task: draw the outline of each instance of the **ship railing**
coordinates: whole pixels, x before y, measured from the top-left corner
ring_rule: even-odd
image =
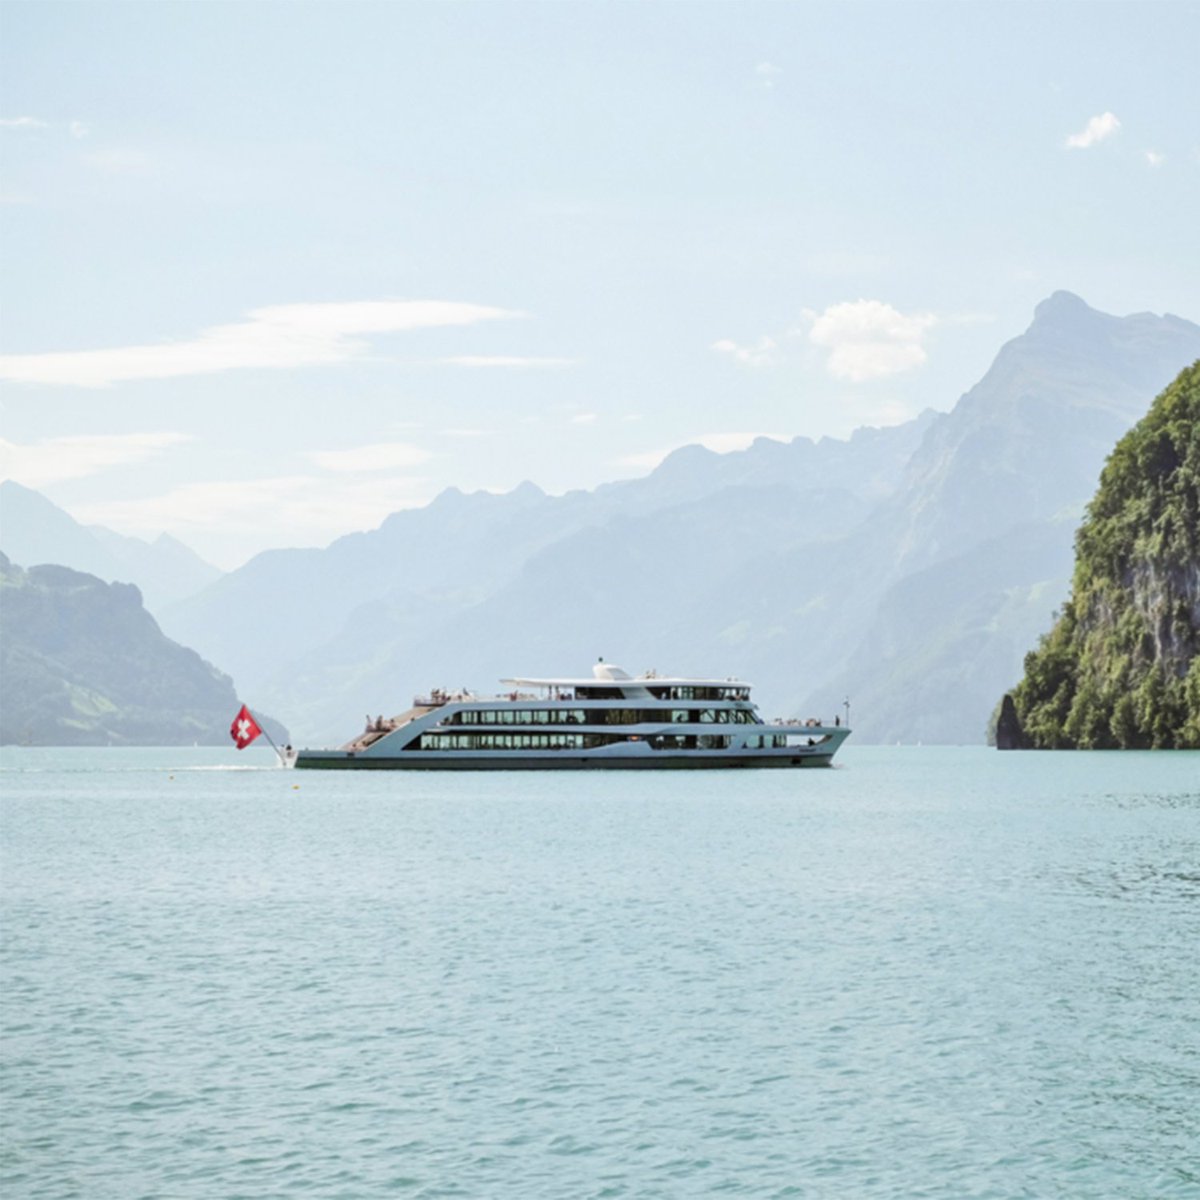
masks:
[[[435,688],[426,696],[417,695],[413,699],[413,708],[436,708],[452,702],[458,702],[479,699],[473,694],[465,689],[453,690]]]
[[[442,689],[434,689],[426,696],[414,696],[413,707],[436,708],[452,702],[509,701],[576,701],[577,697],[574,691],[560,690],[552,690],[548,696],[532,692],[513,691],[486,696],[473,693],[465,689],[453,691]]]

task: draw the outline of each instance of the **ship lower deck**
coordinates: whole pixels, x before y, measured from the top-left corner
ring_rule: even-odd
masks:
[[[824,767],[832,766],[833,750],[828,752],[738,753],[717,753],[673,754],[657,752],[653,755],[505,754],[463,754],[409,752],[402,755],[356,755],[345,752],[300,751],[294,763],[296,769],[489,771],[506,770],[668,770]]]

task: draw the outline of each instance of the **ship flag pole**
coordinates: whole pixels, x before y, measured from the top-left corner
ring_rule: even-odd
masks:
[[[260,735],[265,736],[278,757],[281,765],[286,766],[286,756],[274,742],[269,733],[244,703],[230,726],[231,737],[239,750],[246,748]]]
[[[281,766],[286,766],[286,758],[284,753],[274,742],[266,728],[262,728],[262,733],[275,752],[279,760]]]

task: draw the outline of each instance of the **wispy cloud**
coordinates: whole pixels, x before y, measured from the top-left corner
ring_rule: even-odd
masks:
[[[598,413],[590,412],[575,414],[571,419],[572,423],[578,425],[590,425],[595,423],[598,418]]]
[[[74,138],[79,139],[87,136],[91,129],[85,122],[78,120],[64,121],[49,121],[41,118],[25,115],[14,117],[0,118],[0,128],[19,129],[65,129]]]
[[[721,339],[711,345],[712,350],[730,357],[740,364],[754,367],[771,365],[777,361],[778,343],[772,336],[763,336],[750,345],[740,345],[729,339]]]
[[[1145,159],[1148,165],[1153,168],[1161,167],[1166,160],[1165,154],[1151,149],[1145,151]]]
[[[86,165],[107,174],[121,176],[145,176],[151,173],[153,165],[151,157],[144,151],[136,148],[115,146],[93,151],[81,156]],[[75,136],[81,137],[86,135],[86,131]]]
[[[325,475],[302,474],[258,479],[197,482],[182,485],[166,492],[133,500],[108,501],[72,506],[72,514],[85,523],[101,524],[129,534],[149,537],[166,530],[191,545],[205,546],[205,555],[228,569],[265,545],[323,544],[349,530],[374,527],[393,511],[429,502],[436,489],[428,479],[412,476],[374,476],[361,480],[343,474]],[[229,531],[244,528],[247,536],[240,540]],[[209,540],[224,553],[207,548]]]
[[[129,465],[151,458],[166,449],[191,440],[189,435],[173,432],[148,432],[131,434],[60,437],[24,445],[0,439],[0,477],[12,479],[29,487],[38,488],[61,481],[86,477],[116,467]]]
[[[1107,111],[1102,114],[1092,117],[1082,130],[1067,137],[1065,143],[1066,148],[1085,149],[1097,144],[1114,134],[1122,124],[1115,114]]]
[[[411,468],[427,461],[432,457],[431,452],[407,443],[392,442],[371,444],[349,449],[312,452],[309,457],[318,466],[333,472],[373,472]]]
[[[537,369],[560,368],[576,365],[576,360],[566,358],[542,357],[465,355],[440,358],[432,361],[438,364],[474,368],[530,368]]]
[[[364,356],[366,336],[516,318],[526,314],[511,310],[466,303],[422,300],[380,300],[372,301],[280,305],[253,310],[240,322],[210,327],[188,340],[108,349],[0,356],[0,379],[21,383],[100,388],[127,381],[170,378],[245,369],[289,369],[342,362]]]
[[[756,439],[763,438],[784,443],[791,441],[793,435],[771,432],[721,432],[701,435],[654,450],[627,455],[617,460],[617,465],[653,469],[672,453],[685,446],[698,445],[717,453],[727,453],[747,449]]]
[[[928,358],[922,343],[927,332],[939,321],[930,313],[903,314],[889,304],[876,300],[860,300],[832,305],[820,313],[808,312],[804,315],[812,322],[808,334],[810,342],[829,351],[827,370],[833,377],[858,382],[889,376],[921,366]]]

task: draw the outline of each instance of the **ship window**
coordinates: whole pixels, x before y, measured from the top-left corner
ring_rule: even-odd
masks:
[[[687,723],[689,720],[689,711],[684,709],[676,709],[671,712],[670,719],[676,723]]]
[[[626,709],[613,709],[608,711],[606,718],[608,724],[636,724],[639,720],[639,715],[636,710]]]
[[[713,723],[715,720],[715,710],[711,709],[699,710],[698,721],[702,723]]]

